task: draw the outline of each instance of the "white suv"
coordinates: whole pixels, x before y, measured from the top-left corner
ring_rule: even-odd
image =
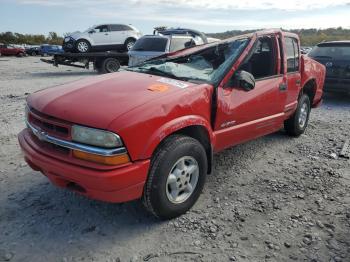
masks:
[[[76,32],[69,35],[64,38],[63,48],[65,51],[85,53],[93,51],[125,50],[127,51],[131,49],[138,38],[142,37],[142,33],[134,27],[130,25],[118,24],[100,24],[92,27],[83,32]]]

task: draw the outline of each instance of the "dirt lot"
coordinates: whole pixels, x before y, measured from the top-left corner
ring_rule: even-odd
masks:
[[[350,160],[338,156],[345,140],[350,138],[350,97],[326,95],[323,107],[313,110],[307,132],[298,139],[287,137],[283,130],[263,138],[229,149],[215,156],[215,171],[208,179],[205,189],[197,204],[188,214],[171,221],[158,221],[143,210],[141,203],[111,204],[93,201],[53,186],[40,173],[32,171],[23,161],[16,137],[17,133],[24,127],[23,112],[26,95],[40,89],[96,75],[91,71],[63,67],[55,68],[41,62],[36,57],[14,58],[0,57],[0,112],[0,261],[296,261],[350,261]]]

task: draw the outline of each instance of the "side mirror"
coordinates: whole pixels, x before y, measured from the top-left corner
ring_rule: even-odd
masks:
[[[97,32],[93,29],[91,30],[87,33],[92,34]]]
[[[254,76],[250,73],[246,71],[242,70],[238,71],[233,75],[233,81],[235,85],[241,88],[246,91],[249,91],[255,88],[255,80]]]

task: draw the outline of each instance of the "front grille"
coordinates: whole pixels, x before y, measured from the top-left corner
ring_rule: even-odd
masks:
[[[28,116],[28,119],[29,123],[38,129],[46,132],[50,135],[58,137],[67,138],[69,138],[70,134],[70,127],[68,124],[62,123],[55,119],[51,117],[45,116],[39,113],[32,110],[31,110]]]

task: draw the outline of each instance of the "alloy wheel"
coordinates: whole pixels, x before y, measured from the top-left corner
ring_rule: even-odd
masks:
[[[172,168],[168,176],[166,183],[166,194],[169,201],[175,204],[179,204],[185,202],[192,194],[195,190],[198,181],[199,175],[199,166],[197,162],[193,157],[189,156],[184,156],[177,161]]]

